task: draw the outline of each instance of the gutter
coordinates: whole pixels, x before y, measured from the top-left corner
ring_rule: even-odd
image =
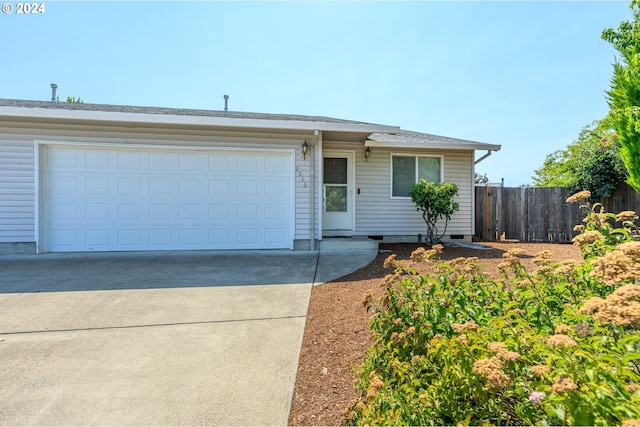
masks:
[[[399,127],[394,126],[359,123],[338,123],[318,121],[306,121],[302,119],[295,119],[239,118],[226,117],[222,116],[165,114],[138,112],[123,112],[88,110],[77,110],[4,106],[0,105],[0,117],[40,120],[92,121],[110,123],[128,123],[135,126],[159,124],[170,125],[199,126],[263,129],[280,129],[306,131],[325,131],[371,133],[384,132],[391,133],[399,131]]]
[[[491,156],[492,152],[492,150],[488,150],[486,154],[485,154],[481,157],[478,159],[474,161],[474,165],[476,165],[490,156]]]

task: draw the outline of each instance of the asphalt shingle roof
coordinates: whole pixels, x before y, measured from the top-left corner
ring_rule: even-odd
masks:
[[[485,145],[488,147],[496,147],[493,145],[480,142],[443,136],[413,131],[403,130],[402,129],[397,133],[373,133],[366,139],[368,140],[400,145],[404,144],[427,145],[447,145],[464,146],[468,145],[470,149],[476,149],[480,146]]]
[[[377,124],[319,116],[296,115],[290,114],[277,114],[231,111],[192,109],[175,108],[116,105],[81,103],[38,101],[6,99],[0,98],[0,106],[14,107],[84,111],[110,112],[121,113],[146,114],[205,117],[221,117],[241,119],[281,120],[332,123],[375,125]]]
[[[58,102],[6,99],[0,98],[0,107],[9,107],[77,111],[155,115],[226,118],[235,119],[283,121],[374,126],[399,129],[397,133],[371,133],[367,140],[389,144],[389,146],[403,146],[445,148],[449,147],[455,149],[481,149],[498,150],[501,146],[472,141],[412,131],[403,130],[392,126],[320,116],[314,116],[287,114],[278,114],[230,111],[137,106]]]

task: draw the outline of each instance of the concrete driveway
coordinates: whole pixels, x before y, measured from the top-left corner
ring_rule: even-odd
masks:
[[[288,416],[310,293],[312,285],[338,278],[367,264],[377,255],[375,251],[292,252],[288,251],[206,252],[173,252],[18,255],[0,255],[0,425],[286,425]]]

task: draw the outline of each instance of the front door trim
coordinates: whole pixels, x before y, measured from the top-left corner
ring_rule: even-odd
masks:
[[[352,237],[355,233],[355,151],[351,150],[323,150],[322,156],[324,164],[324,158],[347,158],[347,206],[348,220],[349,224],[345,224],[345,228],[333,229],[327,229],[324,219],[323,224],[322,237]],[[321,182],[322,184],[322,213],[324,216],[324,168]]]

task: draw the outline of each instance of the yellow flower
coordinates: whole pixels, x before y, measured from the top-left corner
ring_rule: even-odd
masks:
[[[572,195],[568,198],[566,200],[567,203],[586,202],[591,195],[590,191],[586,190],[578,192]]]
[[[621,326],[625,326],[636,329],[640,329],[640,285],[627,284],[622,286],[617,289],[604,300],[599,299],[593,302],[597,297],[595,297],[585,302],[585,304],[578,312],[596,312],[593,316],[596,320]]]
[[[516,360],[521,357],[520,353],[516,352],[509,351],[504,343],[500,342],[489,342],[488,347],[491,351],[495,353],[498,358],[502,360]]]
[[[503,388],[509,385],[511,381],[509,377],[506,374],[499,372],[496,373],[488,374],[487,379],[488,383],[498,388]]]
[[[487,382],[491,385],[498,388],[502,388],[509,385],[511,380],[508,376],[501,371],[502,363],[498,358],[494,357],[486,359],[481,359],[476,361],[473,366],[472,371],[477,374],[485,376],[487,378]]]
[[[549,373],[551,368],[547,365],[535,365],[530,368],[531,372],[535,375],[541,377]]]
[[[375,396],[377,393],[384,385],[383,381],[378,377],[374,377],[370,384],[366,397],[369,398]]]
[[[615,286],[621,283],[634,283],[640,281],[640,242],[633,241],[618,245],[614,251],[609,252],[593,261],[595,268],[591,275],[599,278],[606,284],[610,286]]]
[[[640,388],[637,384],[630,384],[626,386],[625,385],[625,389],[628,393],[632,394],[639,390]]]
[[[577,390],[577,386],[569,376],[565,375],[561,375],[556,381],[552,387],[552,391],[555,393],[560,393],[564,391],[568,391],[569,392]]]
[[[412,261],[416,262],[420,262],[424,260],[425,259],[425,255],[426,249],[422,247],[419,247],[411,253],[410,258]]]
[[[492,373],[499,372],[502,366],[501,361],[496,357],[493,357],[485,359],[480,359],[475,362],[473,366],[472,371],[477,374],[487,376]]]
[[[597,297],[593,297],[587,300],[586,300],[582,307],[578,310],[577,314],[590,314],[600,309],[600,308],[604,302],[603,298]]]
[[[616,220],[619,222],[630,221],[634,221],[639,218],[638,217],[635,211],[625,211],[621,212],[616,215]]]
[[[538,265],[542,265],[547,264],[549,263],[553,255],[552,251],[546,250],[542,250],[544,251],[539,252],[536,254],[533,262]]]
[[[624,427],[636,427],[640,426],[640,419],[628,419],[630,420],[626,420],[622,421],[621,426]]]
[[[556,334],[547,338],[546,343],[553,347],[574,347],[578,344],[567,335],[563,334]]]
[[[463,324],[453,323],[451,326],[453,330],[457,333],[459,333],[465,331],[471,331],[476,330],[479,328],[479,324],[478,326],[475,321],[471,320]]]
[[[558,325],[555,329],[555,334],[566,334],[570,331],[570,327],[564,324],[560,324],[562,325]]]
[[[599,231],[591,230],[572,238],[574,245],[582,247],[583,246],[594,243],[603,238],[603,235]]]
[[[388,268],[396,268],[398,264],[398,261],[396,261],[397,254],[392,254],[386,259],[385,260],[383,266],[385,269]]]
[[[507,351],[506,345],[502,342],[489,342],[487,346],[492,352],[497,353],[501,351]]]
[[[466,346],[468,346],[469,342],[468,338],[464,333],[456,338],[456,341]]]
[[[373,302],[373,294],[371,289],[368,289],[363,296],[362,301],[361,301],[363,306],[367,309],[372,306]]]

